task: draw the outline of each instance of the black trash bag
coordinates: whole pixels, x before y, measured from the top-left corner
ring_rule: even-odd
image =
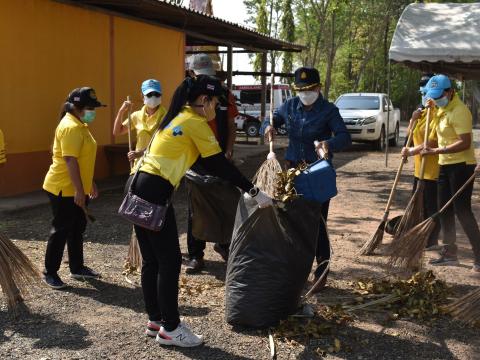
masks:
[[[239,201],[227,267],[226,284],[226,319],[229,324],[260,328],[275,326],[283,319],[296,312],[300,304],[300,298],[310,272],[314,258],[321,217],[321,204],[300,198],[284,203],[277,203],[272,207],[259,209],[254,199],[246,200],[242,197]]]
[[[190,170],[186,175],[186,185],[190,209],[192,216],[192,233],[195,238],[203,241],[224,244],[229,243],[232,236],[238,200],[240,196],[240,192],[236,187],[221,179],[210,175],[200,175]]]

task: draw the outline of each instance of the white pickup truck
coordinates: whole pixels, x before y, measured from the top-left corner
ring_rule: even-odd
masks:
[[[387,127],[389,132],[388,136],[389,146],[396,146],[399,140],[400,116],[400,109],[394,109],[391,101],[386,94],[380,93],[347,93],[342,95],[336,100],[335,104],[339,109],[341,115],[353,141],[358,142],[371,142],[377,150],[384,150],[386,141]]]

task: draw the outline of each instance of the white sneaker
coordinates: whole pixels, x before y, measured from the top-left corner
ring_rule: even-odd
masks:
[[[160,329],[155,340],[162,345],[170,345],[182,347],[195,347],[201,345],[203,342],[203,336],[194,334],[182,321],[176,329],[170,332],[166,331],[163,326]]]
[[[146,326],[145,334],[148,336],[152,337],[156,337],[161,327],[161,323],[156,321],[153,321],[149,320]]]

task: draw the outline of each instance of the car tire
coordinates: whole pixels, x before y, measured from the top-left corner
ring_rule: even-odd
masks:
[[[379,137],[374,143],[374,149],[378,151],[384,151],[386,143],[386,139],[385,130],[384,126],[382,126],[381,131]]]
[[[396,147],[399,142],[399,125],[397,122],[395,130],[394,137],[393,139],[389,139],[389,146],[394,147]]]
[[[248,136],[253,137],[257,137],[259,134],[260,124],[258,123],[252,122],[248,122],[245,126],[245,131]]]

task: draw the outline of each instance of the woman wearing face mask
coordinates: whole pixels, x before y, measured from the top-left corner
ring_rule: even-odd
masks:
[[[145,149],[148,145],[154,132],[158,127],[167,110],[161,104],[162,89],[160,82],[154,79],[144,80],[141,86],[141,90],[143,97],[144,105],[141,110],[136,111],[131,114],[131,128],[136,130],[136,143],[135,150],[128,152],[128,157],[129,161],[134,161],[143,155]],[[119,110],[116,117],[113,130],[113,136],[125,135],[128,131],[128,119],[125,119],[126,113],[131,107],[131,102],[125,101]]]
[[[448,77],[444,75],[436,75],[430,79],[427,85],[427,106],[437,106],[438,125],[437,129],[438,147],[423,149],[422,154],[427,155],[434,154],[439,156],[440,171],[438,182],[438,188],[439,208],[448,202],[452,197],[474,173],[476,164],[474,152],[472,130],[472,116],[469,110],[456,94]],[[444,235],[444,246],[439,258],[431,261],[432,265],[458,265],[456,239],[455,214],[471,244],[474,255],[474,264],[472,271],[480,273],[480,233],[478,225],[471,208],[471,202],[473,187],[473,182],[469,185],[446,211],[439,216]]]
[[[413,193],[416,190],[420,176],[422,157],[420,153],[423,148],[425,135],[427,112],[426,108],[420,108],[413,112],[408,131],[410,131],[410,127],[414,125],[413,132],[413,147],[403,147],[401,154],[404,157],[414,156],[414,178]],[[425,186],[423,195],[424,211],[424,218],[427,219],[438,211],[437,192],[437,182],[439,174],[438,155],[431,155],[425,158],[424,182]],[[436,116],[436,110],[432,108],[430,117],[428,143],[428,147],[435,147],[437,143],[437,131],[438,119]],[[427,249],[433,250],[438,244],[438,238],[440,231],[440,224],[436,223],[435,229],[432,232],[427,244]],[[422,95],[422,106],[426,106],[426,84],[433,74],[424,74],[420,81],[420,92]]]
[[[322,149],[331,161],[331,152],[339,151],[351,145],[351,138],[337,107],[323,98],[320,92],[321,87],[319,74],[316,69],[303,67],[296,70],[295,74],[294,89],[299,95],[288,100],[275,111],[273,121],[275,127],[267,126],[265,130],[265,137],[273,136],[275,128],[285,124],[288,132],[289,142],[285,157],[288,167],[294,167],[302,162],[313,163],[318,159],[317,150]],[[318,266],[315,272],[315,282],[323,273],[327,265],[325,261],[330,259],[330,245],[326,228],[322,224],[320,228],[317,246],[316,257]],[[326,223],[328,217],[329,201],[322,204],[322,215]],[[320,141],[316,149],[314,141]],[[315,289],[320,290],[325,282]],[[265,125],[269,123],[267,119]]]
[[[60,289],[66,286],[57,274],[60,267],[66,242],[68,246],[69,267],[72,278],[96,278],[100,275],[84,265],[83,252],[83,236],[86,226],[86,207],[89,199],[95,199],[98,195],[98,191],[93,179],[97,145],[87,126],[94,121],[96,115],[95,108],[103,106],[97,99],[94,89],[87,87],[81,87],[73,90],[68,96],[61,113],[61,119],[56,129],[53,147],[52,163],[44,180],[43,189],[47,192],[54,217],[46,251],[44,277],[46,284],[55,289]]]
[[[169,204],[163,228],[157,232],[135,225],[135,230],[139,243],[143,259],[142,272],[142,286],[146,308],[149,318],[146,330],[146,335],[155,336],[159,344],[186,347],[199,346],[203,341],[202,337],[193,333],[184,323],[180,322],[178,307],[178,284],[181,265],[181,254],[174,210],[169,199],[188,169],[192,166],[200,155],[203,159],[203,164],[211,174],[227,180],[253,197],[261,207],[272,205],[272,200],[243,176],[233,164],[226,159],[207,121],[214,119],[218,96],[222,94],[221,83],[214,78],[206,75],[200,75],[195,78],[186,78],[176,90],[169,109],[151,143],[144,160],[140,165],[138,177],[132,187],[133,193],[147,201],[161,205]]]

